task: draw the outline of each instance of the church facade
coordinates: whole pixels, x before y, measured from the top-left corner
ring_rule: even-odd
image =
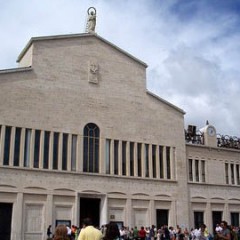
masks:
[[[239,226],[240,198],[240,178],[239,174],[240,154],[239,149],[221,148],[217,143],[216,129],[210,125],[203,127],[200,141],[196,144],[191,137],[187,140],[184,128],[184,111],[156,95],[146,89],[146,64],[98,35],[93,33],[77,34],[32,38],[18,57],[19,68],[0,70],[0,210],[5,220],[0,222],[0,231],[7,229],[8,239],[45,239],[47,226],[52,225],[54,229],[57,224],[80,225],[83,217],[91,217],[97,227],[112,221],[131,228],[154,225],[158,227],[164,224],[189,228],[199,226],[203,221],[211,231],[215,223],[222,219]]]

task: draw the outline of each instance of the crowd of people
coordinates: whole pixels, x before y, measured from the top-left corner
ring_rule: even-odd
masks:
[[[90,218],[83,219],[83,225],[81,229],[76,226],[72,225],[71,227],[63,225],[58,225],[55,230],[55,232],[52,237],[53,240],[240,240],[240,227],[229,226],[226,221],[223,221],[219,224],[217,224],[213,234],[209,233],[209,232],[205,224],[201,224],[199,228],[189,230],[186,228],[182,229],[182,228],[178,226],[175,228],[164,225],[158,229],[153,225],[150,227],[143,227],[139,228],[135,227],[130,229],[128,227],[122,226],[119,230],[119,226],[114,222],[104,225],[100,228],[94,227]],[[47,233],[50,238],[49,233],[52,234],[49,227]]]

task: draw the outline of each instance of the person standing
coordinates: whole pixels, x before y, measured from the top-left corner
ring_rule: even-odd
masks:
[[[118,226],[116,223],[110,223],[106,225],[106,232],[104,238],[103,236],[103,240],[119,240],[120,238],[120,234]]]
[[[136,225],[133,231],[133,239],[136,240],[138,239],[138,230]]]
[[[149,235],[151,240],[155,240],[155,227],[153,224],[150,230],[150,234]]]
[[[222,221],[220,225],[222,227],[222,231],[221,233],[217,233],[217,239],[224,240],[231,240],[231,236],[230,231],[228,227],[228,225],[226,221]]]
[[[89,218],[87,218],[83,220],[83,227],[80,232],[78,239],[79,240],[101,240],[103,236],[100,230],[96,229],[92,224],[92,220]]]
[[[69,236],[68,238],[67,231],[68,233],[66,225],[58,225],[55,230],[54,235],[54,236],[53,240],[69,240]]]
[[[145,240],[146,238],[146,232],[143,226],[142,226],[140,230],[139,231],[138,235],[139,235],[140,240]]]
[[[49,225],[47,229],[47,234],[48,238],[50,238],[52,233],[51,230],[51,225]]]

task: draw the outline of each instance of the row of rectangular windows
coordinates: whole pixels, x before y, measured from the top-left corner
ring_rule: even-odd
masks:
[[[175,158],[174,153],[174,148],[162,146],[109,139],[105,139],[105,160],[102,164],[99,155],[99,139],[86,134],[83,138],[76,134],[63,133],[38,130],[34,130],[29,128],[24,128],[0,125],[0,165],[19,167],[23,167],[44,169],[87,172],[111,174],[113,175],[141,177],[165,179],[174,179],[174,163],[172,162]],[[79,152],[79,148],[83,149],[82,157]]]
[[[240,185],[240,166],[239,164],[225,163],[225,176],[226,184],[233,185]]]
[[[200,160],[190,159],[188,160],[189,168],[189,181],[193,182],[197,182],[204,183],[206,182],[205,169],[205,162],[204,160]]]
[[[118,175],[119,171],[121,171],[123,176],[124,175],[143,177],[147,177],[165,179],[174,179],[174,173],[173,171],[174,167],[172,161],[174,161],[173,150],[171,147],[167,147],[155,145],[146,144],[131,142],[122,141],[121,147],[118,140],[106,139],[105,159],[106,173]]]
[[[206,171],[205,160],[188,159],[189,175],[189,181],[194,182],[206,183],[206,177],[205,173]],[[240,185],[240,166],[239,164],[225,163],[225,180],[226,184],[233,185]]]

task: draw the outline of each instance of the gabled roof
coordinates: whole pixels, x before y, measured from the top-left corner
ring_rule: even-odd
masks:
[[[76,38],[90,37],[94,37],[109,45],[119,51],[131,58],[135,61],[139,63],[145,67],[148,67],[147,64],[130,54],[112,43],[103,38],[95,33],[83,33],[79,34],[74,34],[60,35],[48,36],[36,37],[32,37],[27,44],[18,57],[17,62],[20,62],[22,58],[28,49],[32,44],[32,43],[36,41],[51,40],[65,39]]]
[[[176,110],[182,114],[186,114],[186,112],[180,108],[169,102],[160,97],[153,93],[148,90],[146,90],[146,93],[150,95],[158,100],[163,103],[167,105]]]

